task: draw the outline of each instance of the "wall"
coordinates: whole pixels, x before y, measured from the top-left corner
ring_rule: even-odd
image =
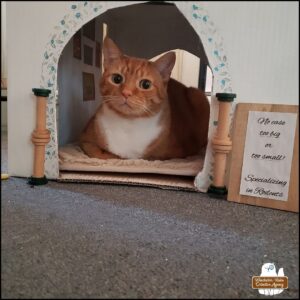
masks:
[[[68,143],[75,142],[84,128],[89,119],[95,112],[100,103],[99,81],[100,82],[101,69],[95,66],[95,42],[84,36],[81,29],[81,50],[82,56],[81,60],[73,57],[73,39],[71,39],[64,49],[59,61],[58,76],[58,88],[59,92],[58,101],[58,109],[59,117],[58,121],[59,133],[59,145],[63,145]],[[95,100],[83,101],[82,72],[93,73],[95,82]],[[93,66],[84,63],[84,45],[90,46],[93,50]],[[95,28],[95,37],[96,41],[101,42],[102,34],[100,33],[102,24],[96,21]]]
[[[207,58],[203,47],[199,37],[194,29],[176,6],[172,5],[150,5],[137,4],[118,8],[114,8],[107,11],[104,15],[100,17],[108,26],[108,34],[127,55],[131,56],[142,57],[148,59],[167,51],[171,49],[183,49],[201,58],[203,62],[207,63]]]
[[[7,46],[6,39],[6,1],[1,1],[1,79],[6,78],[7,78],[7,49],[6,44]]]
[[[6,2],[2,0],[1,5],[1,89],[2,87],[2,82],[3,78],[6,82],[7,76],[7,53],[6,44],[7,46],[6,39]],[[7,102],[5,101],[1,101],[1,128],[2,132],[7,130]],[[5,93],[6,93],[6,90],[2,90],[4,91],[1,91],[1,95]]]
[[[2,131],[6,132],[7,130],[7,102],[5,101],[1,101],[1,131]]]
[[[35,87],[39,87],[42,60],[45,46],[48,41],[50,33],[53,29],[53,26],[59,22],[63,13],[68,11],[70,6],[70,2],[48,2],[7,2],[7,54],[8,76],[8,150],[8,172],[12,175],[22,176],[26,177],[32,175],[33,161],[33,146],[31,142],[31,135],[35,125],[36,101],[31,89]]]
[[[299,73],[298,42],[299,38],[298,25],[298,10],[299,4],[295,2],[202,2],[224,39],[224,43],[228,57],[234,91],[238,94],[237,101],[294,104],[298,104],[299,85],[298,87]],[[46,43],[55,25],[58,24],[64,14],[70,13],[71,2],[44,2],[7,2],[7,9],[8,83],[9,87],[8,94],[8,125],[9,129],[8,144],[8,163],[9,171],[12,175],[25,176],[31,176],[33,161],[33,148],[30,139],[35,123],[35,101],[30,88],[39,86],[42,59]]]
[[[176,53],[176,61],[171,73],[171,77],[189,87],[193,87],[198,88],[198,84],[200,64],[200,58],[184,50],[180,49],[170,49]],[[156,60],[163,55],[168,52],[168,51],[149,59],[152,61]]]
[[[232,77],[233,88],[237,95],[237,100],[241,102],[254,102],[285,104],[299,104],[299,2],[277,1],[255,1],[235,2],[231,1],[221,2],[213,2],[202,2],[203,6],[209,11],[211,17],[216,24],[217,29],[224,38],[224,44],[228,53],[229,67]]]

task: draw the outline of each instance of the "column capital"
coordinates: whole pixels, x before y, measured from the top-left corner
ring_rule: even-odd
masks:
[[[236,99],[236,94],[232,93],[216,93],[216,97],[218,98],[218,101],[225,102],[233,102],[234,100],[235,97]]]
[[[51,92],[52,91],[48,89],[38,88],[33,88],[32,91],[33,91],[35,96],[42,97],[48,97]]]

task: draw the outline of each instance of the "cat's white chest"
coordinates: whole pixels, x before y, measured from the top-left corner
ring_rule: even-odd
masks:
[[[155,116],[142,118],[128,119],[122,117],[106,107],[105,107],[103,112],[97,119],[98,125],[105,136],[108,146],[109,151],[123,158],[141,158],[147,148],[151,143],[154,140],[159,136],[162,128],[159,123],[160,117],[160,113],[156,114]]]

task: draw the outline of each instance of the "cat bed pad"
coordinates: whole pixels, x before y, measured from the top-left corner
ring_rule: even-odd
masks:
[[[105,159],[91,158],[85,154],[77,144],[69,144],[59,148],[59,169],[62,171],[109,172],[132,173],[142,173],[163,174],[172,175],[195,176],[202,170],[204,161],[204,155],[192,156],[182,159],[158,160],[151,161],[142,159]]]
[[[130,186],[143,186],[154,187],[163,189],[178,190],[192,191],[196,192],[197,190],[194,184],[194,178],[189,176],[167,175],[157,174],[135,173],[122,173],[116,172],[112,173],[108,172],[89,172],[67,171],[61,171],[58,180],[59,182],[70,183],[76,183],[80,182],[89,183],[114,184]]]

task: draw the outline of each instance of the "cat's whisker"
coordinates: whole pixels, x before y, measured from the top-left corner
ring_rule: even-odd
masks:
[[[113,101],[117,101],[123,99],[119,96],[103,96],[102,99],[102,103],[113,102]]]
[[[148,114],[152,115],[153,113],[150,108],[147,107],[143,102],[134,100],[133,98],[130,98],[131,102],[139,108],[144,112],[148,113]]]
[[[143,111],[151,115],[153,114],[153,113],[150,109],[143,107]]]
[[[135,101],[143,103],[144,98],[142,98],[137,96],[133,96],[129,99],[135,100]]]
[[[100,97],[103,97],[101,98],[106,97],[120,97],[122,96],[114,95],[104,95]]]
[[[131,98],[128,100],[134,104],[136,104],[140,105],[141,103],[141,102],[136,100],[132,98]]]
[[[104,96],[100,96],[103,98],[109,98],[107,97],[114,98],[120,98],[121,96],[110,95],[106,95]]]
[[[150,97],[146,97],[146,100],[153,100],[155,102],[159,102],[160,100],[158,97],[154,96],[155,97],[152,96]]]
[[[114,98],[108,97],[107,98],[103,98],[101,99],[105,101],[106,100],[117,100],[121,98],[118,97]]]
[[[143,104],[144,103],[143,99],[145,99],[137,96],[132,96],[131,95],[130,100],[132,100],[138,103],[142,103]]]
[[[115,101],[114,99],[106,99],[108,100],[103,100],[102,103],[105,103]]]
[[[146,105],[144,102],[144,98],[133,95],[128,100],[129,103],[128,104],[131,108],[140,109],[141,111],[150,115],[153,115],[153,111],[148,107]],[[102,96],[102,104],[108,103],[109,102],[113,102],[124,101],[124,99],[122,96],[112,95],[106,95]]]
[[[133,98],[130,98],[130,102],[131,102],[138,107],[146,107],[144,103],[141,101],[134,100]]]
[[[107,100],[102,100],[101,105],[103,105],[109,103],[113,103],[118,102],[118,99],[105,99]]]
[[[101,98],[104,100],[116,100],[121,98],[114,98],[108,97],[106,98]]]
[[[146,98],[146,100],[154,99],[152,98],[154,97],[150,97],[140,98],[142,97],[133,96],[132,97],[137,99],[138,100],[144,105],[146,105],[144,103],[144,99]]]

